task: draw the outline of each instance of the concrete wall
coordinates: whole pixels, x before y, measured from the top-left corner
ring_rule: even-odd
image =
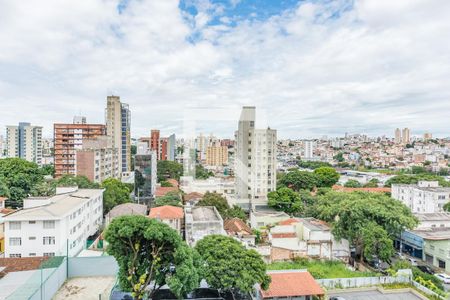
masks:
[[[101,276],[115,276],[118,272],[118,265],[114,257],[110,256],[101,256],[99,257],[77,257],[69,258],[68,264],[69,266],[69,278],[74,277]]]

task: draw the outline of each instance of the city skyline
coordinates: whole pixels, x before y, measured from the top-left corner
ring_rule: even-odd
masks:
[[[23,120],[43,126],[43,136],[50,136],[53,123],[67,123],[77,114],[85,115],[93,124],[104,121],[103,109],[106,96],[114,94],[130,105],[133,116],[131,131],[133,137],[147,136],[150,128],[159,128],[163,133],[182,132],[186,111],[199,108],[224,109],[233,113],[221,122],[198,121],[199,132],[214,133],[224,137],[231,137],[242,106],[253,105],[267,114],[267,124],[278,130],[280,138],[307,138],[324,135],[335,136],[350,132],[391,136],[395,128],[410,127],[413,135],[431,131],[435,137],[448,137],[447,113],[450,109],[450,93],[446,87],[450,72],[450,44],[442,37],[450,31],[445,12],[450,9],[448,1],[338,1],[282,1],[277,4],[269,1],[125,1],[92,1],[81,6],[43,1],[38,9],[27,9],[27,4],[16,1],[5,4],[1,13],[0,78],[1,128]],[[417,19],[422,25],[417,28]]]

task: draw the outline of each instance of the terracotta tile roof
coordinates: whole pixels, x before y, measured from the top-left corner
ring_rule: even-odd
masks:
[[[241,220],[242,219],[236,218],[231,218],[233,219],[229,219],[225,220],[224,225],[224,229],[228,232],[226,233],[239,234],[243,234],[250,235],[253,233],[250,227]]]
[[[293,238],[297,237],[296,233],[292,232],[293,233],[276,233],[272,234],[272,238]]]
[[[299,220],[294,218],[290,218],[290,219],[285,220],[278,223],[278,225],[291,225],[295,223],[299,223]]]
[[[184,198],[184,201],[189,201],[193,200],[200,199],[203,197],[203,194],[196,192],[190,192],[192,193],[185,194],[183,198]]]
[[[182,208],[180,207],[165,205],[167,206],[163,206],[151,208],[149,216],[150,218],[163,219],[180,219],[184,217],[184,212]]]
[[[179,185],[179,182],[177,180],[170,178],[165,181],[170,182],[168,183],[172,184],[173,187],[177,187],[178,189]]]
[[[359,191],[375,193],[380,193],[391,192],[391,188],[390,187],[386,187],[368,188],[363,187],[359,188],[353,188],[335,185],[334,186],[333,184],[332,189],[336,191],[349,192]]]
[[[11,213],[15,211],[14,209],[8,208],[3,208],[5,209],[1,209],[0,212],[2,214],[6,214],[4,215]]]
[[[5,269],[4,270],[0,272],[0,278],[6,275],[7,273],[12,272],[24,271],[35,270],[39,269],[40,266],[42,262],[48,259],[48,257],[28,257],[24,258],[0,258],[0,267],[5,267]]]
[[[174,191],[178,191],[178,187],[174,186],[170,187],[157,187],[155,193],[155,197],[160,197],[164,196],[168,193]]]
[[[314,279],[309,272],[305,271],[285,271],[281,272],[280,271],[267,274],[271,277],[271,281],[268,291],[261,290],[262,298],[287,297],[291,297],[313,295],[324,295],[324,291]]]

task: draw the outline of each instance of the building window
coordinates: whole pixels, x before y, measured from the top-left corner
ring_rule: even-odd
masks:
[[[29,253],[30,258],[31,257],[35,257],[36,255],[36,253]]]
[[[29,221],[29,224],[35,224],[37,222],[35,221]]]
[[[13,221],[9,222],[9,229],[12,230],[20,230],[21,228],[21,222],[17,221]]]
[[[30,235],[29,240],[36,240],[36,237],[35,236],[31,236]]]
[[[43,253],[43,256],[46,257],[54,257],[55,255],[55,253],[53,252],[46,252],[48,253]]]
[[[10,254],[10,256],[8,257],[13,258],[21,258],[21,254]]]
[[[43,245],[54,245],[55,243],[55,237],[43,237]]]
[[[46,229],[51,229],[55,228],[55,221],[53,220],[47,220],[43,222],[43,228]]]
[[[13,237],[9,239],[9,242],[10,246],[21,246],[21,238],[19,237]]]

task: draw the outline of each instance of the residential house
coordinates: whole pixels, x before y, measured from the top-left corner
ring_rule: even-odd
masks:
[[[290,216],[284,212],[277,211],[269,209],[265,209],[267,210],[254,210],[250,212],[250,220],[251,228],[256,229],[260,229],[268,226],[269,225],[273,225],[281,221],[282,221],[286,220],[290,218]]]
[[[253,232],[251,228],[242,220],[238,218],[232,218],[224,221],[224,228],[228,235],[234,237],[249,246],[255,246],[255,240],[256,236]]]
[[[206,236],[216,234],[227,235],[224,229],[223,220],[215,207],[211,206],[193,207],[187,206],[184,208],[185,214],[185,238],[189,245],[195,246],[196,242],[200,240]]]
[[[184,217],[184,213],[183,208],[174,206],[164,205],[166,206],[155,207],[151,208],[149,218],[156,219],[168,225],[175,230],[181,234],[183,225]]]
[[[124,203],[118,205],[114,207],[106,214],[105,219],[106,226],[114,219],[121,216],[130,215],[139,215],[146,216],[147,214],[148,209],[146,205],[134,203]]]
[[[280,222],[275,226],[270,228],[269,239],[272,247],[271,252],[271,261],[284,260],[289,260],[296,257],[310,257],[324,259],[338,259],[347,262],[350,255],[349,244],[347,240],[343,239],[339,241],[335,239],[331,232],[330,226],[323,221],[312,218],[293,218]]]
[[[305,270],[281,270],[279,271],[270,271],[267,273],[271,278],[271,282],[268,289],[266,290],[259,289],[255,298],[259,300],[265,299],[276,300],[282,299],[291,300],[310,300],[318,298],[323,299],[325,292],[315,280],[309,272]]]

